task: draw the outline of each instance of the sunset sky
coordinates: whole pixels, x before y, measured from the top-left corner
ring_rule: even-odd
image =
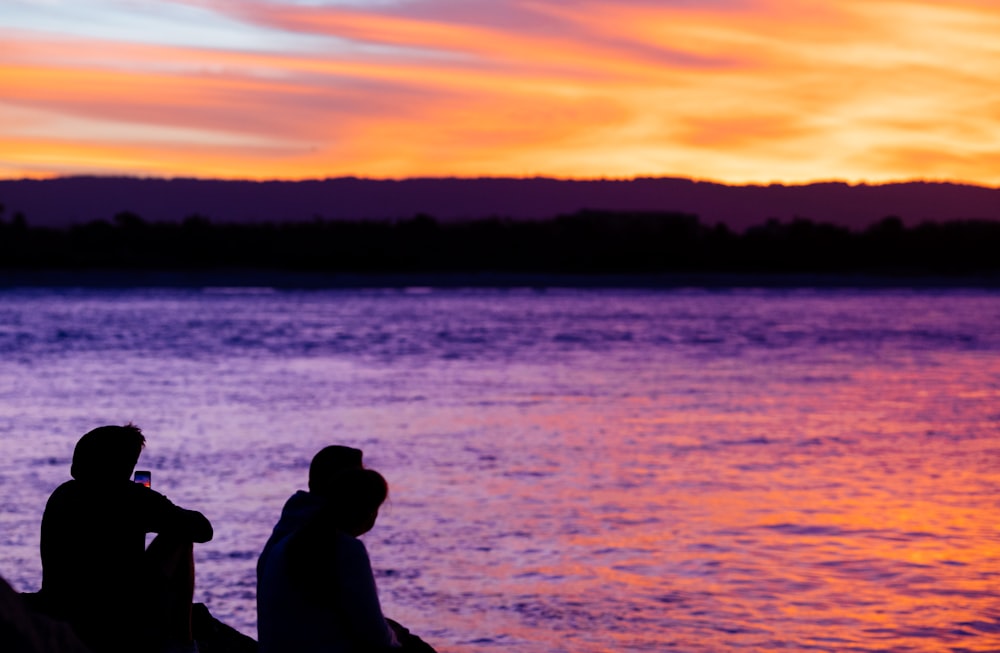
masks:
[[[1000,2],[991,0],[4,0],[0,4],[0,179],[76,174],[281,179],[336,177],[491,176],[551,176],[565,178],[676,176],[736,183],[759,182],[946,180],[1000,186]]]

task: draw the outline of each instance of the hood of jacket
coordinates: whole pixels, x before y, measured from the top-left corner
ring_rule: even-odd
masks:
[[[262,551],[258,561],[258,571],[262,562],[274,545],[294,532],[303,525],[322,508],[324,501],[320,498],[306,491],[299,490],[286,501],[278,521]]]

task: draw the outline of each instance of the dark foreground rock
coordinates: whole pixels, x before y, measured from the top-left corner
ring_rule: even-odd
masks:
[[[199,648],[199,653],[257,653],[258,645],[256,641],[215,618],[203,603],[195,603],[192,608],[192,621],[193,633]]]
[[[0,577],[0,650],[4,653],[91,653],[88,649],[81,643],[68,625],[48,618],[29,609],[26,601]]]
[[[92,653],[77,637],[67,624],[50,618],[33,609],[37,604],[37,595],[31,593],[21,594],[12,589],[6,581],[0,578],[0,653]],[[192,607],[192,623],[193,631],[200,653],[256,653],[259,648],[256,641],[215,618],[204,604],[198,603]]]

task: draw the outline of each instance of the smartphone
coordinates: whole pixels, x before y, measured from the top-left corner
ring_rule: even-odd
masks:
[[[147,470],[135,470],[134,481],[143,485],[148,488],[152,487],[151,486],[151,471]]]

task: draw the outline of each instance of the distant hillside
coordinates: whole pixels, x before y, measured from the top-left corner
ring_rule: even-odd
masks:
[[[907,227],[931,220],[940,222],[958,219],[1000,220],[1000,189],[944,183],[920,182],[853,186],[841,183],[821,183],[797,186],[734,186],[672,178],[584,181],[531,178],[369,180],[350,178],[293,182],[268,182],[87,177],[73,177],[48,180],[0,180],[0,204],[5,206],[4,219],[21,212],[31,226],[66,226],[110,218],[126,210],[149,222],[179,222],[195,213],[216,223],[300,222],[316,219],[403,219],[422,213],[445,221],[496,216],[517,219],[549,218],[582,210],[675,212],[698,215],[702,224],[724,223],[738,232],[774,217],[785,222],[797,217],[859,229],[890,215],[900,216]]]

